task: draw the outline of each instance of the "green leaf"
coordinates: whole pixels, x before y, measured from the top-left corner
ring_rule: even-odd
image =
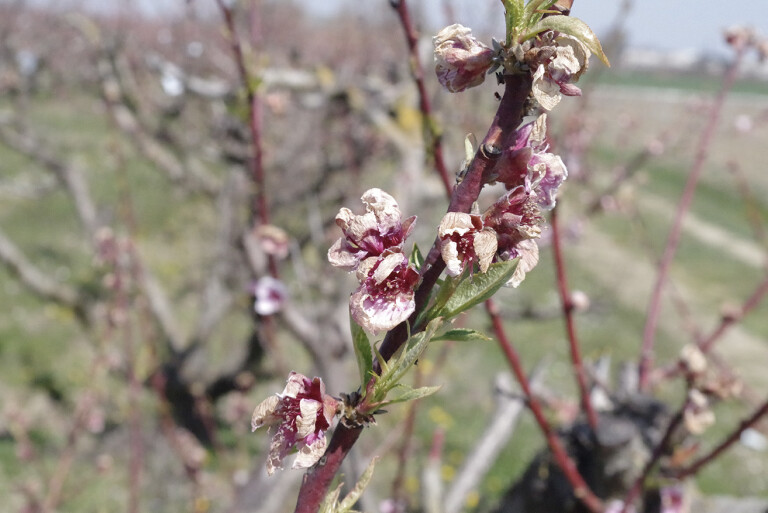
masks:
[[[414,243],[413,249],[409,258],[409,263],[414,265],[418,269],[420,269],[424,262],[424,258],[417,245]]]
[[[568,16],[557,15],[547,17],[542,19],[526,33],[523,39],[526,40],[538,34],[547,30],[555,30],[574,37],[580,41],[607,66],[611,66],[603,50],[599,40],[587,24],[580,19]]]
[[[476,273],[470,278],[466,278],[460,283],[439,314],[447,319],[453,318],[460,313],[488,299],[511,278],[517,266],[518,259],[492,264],[485,273],[480,274]]]
[[[359,372],[361,385],[361,389],[365,389],[366,384],[372,373],[373,365],[373,356],[370,342],[364,330],[350,317],[350,326],[352,337],[354,350]]]
[[[542,18],[543,13],[539,12],[549,9],[558,0],[531,0],[525,7],[525,29],[528,29]]]
[[[405,374],[414,364],[422,354],[437,330],[439,329],[443,322],[443,318],[438,318],[431,321],[427,326],[424,331],[413,336],[409,339],[401,353],[394,362],[390,360],[388,368],[385,371],[382,363],[382,374],[375,384],[373,394],[373,403],[375,404],[384,400],[388,392],[399,385],[400,380]]]
[[[525,21],[525,9],[524,0],[502,0],[506,13],[507,46],[511,44],[512,40],[516,39]]]
[[[442,386],[421,387],[416,389],[403,385],[399,386],[406,389],[402,394],[392,399],[386,401],[379,406],[381,407],[393,404],[406,402],[423,398],[436,393]]]
[[[467,270],[463,275],[455,277],[446,276],[439,288],[433,305],[427,313],[427,318],[434,318],[440,315],[440,313],[453,295],[458,286],[468,275],[469,271]],[[421,319],[417,319],[418,322]]]
[[[441,335],[437,336],[432,339],[434,341],[454,341],[463,342],[486,341],[492,341],[492,338],[480,332],[470,329],[459,328],[451,330]]]
[[[378,457],[374,457],[371,462],[363,473],[354,487],[345,497],[339,505],[338,513],[351,513],[351,509],[359,499],[363,492],[370,482],[374,471],[374,468],[378,460]]]

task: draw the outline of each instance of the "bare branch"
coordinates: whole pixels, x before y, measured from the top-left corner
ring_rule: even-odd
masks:
[[[0,261],[8,268],[11,273],[16,275],[23,285],[37,295],[61,304],[73,309],[79,308],[81,301],[77,290],[59,282],[44,272],[27,259],[21,250],[0,230]]]

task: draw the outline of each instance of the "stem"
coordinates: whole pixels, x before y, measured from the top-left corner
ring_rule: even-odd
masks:
[[[270,224],[270,214],[267,198],[265,172],[263,164],[262,125],[261,100],[256,87],[257,81],[247,68],[244,54],[236,28],[233,10],[225,5],[223,0],[216,0],[225,22],[230,41],[231,49],[237,68],[239,77],[246,94],[246,100],[248,108],[248,117],[253,155],[251,165],[251,175],[255,188],[251,214],[253,226],[258,226]],[[277,262],[274,255],[267,255],[270,275],[275,278],[279,277]]]
[[[397,13],[405,34],[410,58],[409,58],[411,73],[417,88],[419,96],[419,106],[422,114],[423,128],[427,148],[434,160],[435,168],[439,175],[447,193],[449,198],[453,189],[453,184],[450,178],[444,161],[440,133],[433,118],[430,100],[425,85],[423,68],[418,54],[418,35],[412,24],[406,0],[392,0],[390,3]]]
[[[625,499],[623,508],[621,513],[627,513],[631,505],[639,496],[643,488],[644,482],[662,455],[674,432],[683,420],[683,413],[687,404],[687,399],[683,405],[671,421],[662,439],[655,448],[649,460],[646,464],[641,474],[635,481],[632,487],[627,494]]]
[[[705,339],[698,344],[702,352],[706,353],[710,351],[713,345],[727,330],[731,326],[741,321],[747,314],[761,303],[768,290],[768,277],[766,277],[758,286],[750,297],[745,302],[737,313],[733,314],[727,314],[722,316],[721,321],[717,328]]]
[[[682,195],[675,216],[658,269],[658,273],[649,304],[646,322],[644,330],[639,368],[639,384],[641,390],[645,390],[649,384],[649,380],[653,365],[655,335],[661,308],[661,295],[668,276],[671,263],[675,256],[681,235],[683,218],[689,209],[708,154],[726,97],[736,78],[738,69],[745,50],[742,48],[737,51],[735,60],[726,73],[721,89],[716,98],[706,126],[701,136],[694,162],[692,166]]]
[[[485,178],[497,162],[495,149],[503,148],[514,139],[517,127],[522,119],[526,100],[531,90],[532,78],[527,75],[509,75],[505,77],[505,91],[488,132],[473,159],[462,182],[455,186],[448,211],[459,212],[469,212],[485,182]],[[331,482],[346,455],[359,437],[362,428],[350,428],[339,423],[333,434],[329,447],[320,462],[305,475],[299,494],[295,513],[315,513],[327,492]],[[422,268],[422,280],[415,293],[416,308],[411,317],[386,334],[379,352],[386,362],[405,342],[409,333],[414,334],[424,327],[415,325],[416,317],[427,304],[435,284],[445,266],[440,256],[439,244],[434,243]],[[377,360],[374,364],[374,372],[381,373],[381,364]]]
[[[590,395],[586,380],[586,374],[580,352],[580,345],[577,337],[573,315],[574,307],[568,287],[565,264],[563,259],[561,243],[562,243],[558,219],[558,207],[552,211],[550,222],[552,229],[552,234],[554,257],[558,286],[569,344],[573,368],[580,392],[582,407],[586,414],[588,422],[593,431],[597,431],[598,418],[591,401]]]
[[[497,306],[492,300],[488,300],[485,305],[493,324],[494,331],[525,396],[527,404],[534,416],[558,465],[573,489],[574,496],[586,506],[591,512],[596,513],[603,511],[602,501],[593,493],[579,472],[576,466],[564,447],[562,443],[544,416],[542,408],[537,398],[532,392],[530,384],[523,368],[518,354],[505,334]]]
[[[734,443],[739,440],[742,433],[756,423],[760,418],[768,413],[768,399],[748,418],[742,421],[736,430],[729,435],[723,442],[713,449],[706,455],[700,458],[687,467],[674,472],[674,476],[679,479],[694,475],[706,465],[722,454],[726,450]]]

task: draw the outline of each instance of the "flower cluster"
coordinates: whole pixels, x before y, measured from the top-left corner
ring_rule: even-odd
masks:
[[[440,226],[441,251],[449,275],[458,275],[468,266],[478,263],[481,273],[485,271],[494,259],[503,260],[520,259],[516,272],[507,284],[516,288],[539,261],[538,245],[535,240],[540,237],[543,219],[539,212],[554,208],[559,187],[567,177],[567,169],[559,156],[547,152],[546,135],[546,114],[531,118],[518,129],[513,146],[505,150],[489,177],[489,182],[502,182],[508,191],[481,215],[449,213],[445,216]]]
[[[264,426],[278,426],[272,438],[267,465],[267,471],[270,476],[278,469],[282,468],[282,461],[291,449],[298,448],[298,454],[292,466],[293,469],[308,468],[315,464],[324,453],[326,446],[325,432],[330,426],[337,412],[338,401],[325,393],[325,385],[318,376],[311,380],[299,373],[291,372],[282,393],[269,397],[257,406],[252,417],[252,431]]]
[[[366,207],[366,214],[355,215],[348,209],[342,208],[336,217],[336,223],[342,230],[344,236],[336,241],[327,253],[331,265],[355,272],[360,285],[350,298],[350,311],[353,318],[361,327],[374,333],[392,328],[409,317],[415,308],[414,290],[419,280],[419,274],[403,252],[403,244],[413,228],[415,217],[403,219],[395,198],[375,187],[365,192],[361,198]]]
[[[494,50],[473,37],[470,29],[459,24],[455,24],[442,29],[433,39],[437,78],[441,85],[451,92],[460,92],[483,83],[487,73],[492,72],[504,61],[507,73],[529,72],[533,78],[532,94],[542,108],[549,111],[559,103],[563,95],[570,96],[579,96],[582,92],[575,84],[587,69],[591,52],[587,45],[575,37],[550,29],[536,37],[520,43],[515,43],[508,48],[504,48],[494,41]]]

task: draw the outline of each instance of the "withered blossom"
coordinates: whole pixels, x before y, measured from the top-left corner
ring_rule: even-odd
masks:
[[[365,192],[361,198],[366,207],[366,214],[356,215],[346,208],[342,208],[336,216],[336,223],[342,230],[344,237],[338,239],[328,251],[328,259],[332,265],[351,271],[356,270],[362,261],[368,258],[382,255],[388,249],[400,249],[411,231],[416,217],[412,216],[402,221],[402,216],[397,203],[392,196],[376,187]]]
[[[281,281],[270,276],[264,276],[255,282],[252,288],[252,292],[254,299],[254,311],[258,314],[264,316],[272,315],[281,310],[288,296],[288,291],[286,286]]]
[[[546,113],[530,120],[518,129],[514,145],[507,149],[499,163],[494,170],[493,180],[502,182],[509,191],[523,185],[526,190],[534,193],[541,209],[550,210],[555,206],[557,192],[569,173],[560,157],[547,151],[549,148],[546,142]]]
[[[586,70],[591,52],[581,41],[569,35],[553,32],[547,32],[538,39],[533,49],[528,52],[526,59],[533,72],[532,95],[546,111],[552,110],[560,101],[563,95],[570,96],[581,96],[581,90],[574,84]]]
[[[495,233],[492,229],[484,227],[482,216],[457,212],[449,212],[443,218],[438,229],[438,235],[441,241],[441,254],[446,266],[446,273],[451,276],[458,276],[468,267],[472,268],[477,261],[481,273],[486,272],[497,251],[497,242]]]
[[[391,329],[407,319],[415,309],[414,290],[419,280],[419,274],[415,267],[409,263],[404,254],[398,251],[388,251],[381,257],[372,257],[363,261],[357,269],[357,275],[360,285],[350,298],[350,311],[353,318],[362,328],[374,333]]]
[[[257,406],[252,416],[252,431],[264,426],[272,427],[277,426],[270,445],[269,455],[266,466],[269,476],[282,467],[282,461],[294,447],[299,451],[292,467],[293,469],[308,468],[315,464],[324,453],[326,446],[325,432],[330,426],[337,411],[338,401],[325,393],[325,386],[321,378],[316,377],[312,380],[299,373],[291,372],[283,392],[269,397]]]
[[[473,36],[470,29],[459,24],[453,24],[441,30],[433,39],[434,47],[434,57],[436,64],[436,74],[441,85],[451,92],[460,92],[480,84],[484,81],[487,72],[493,64],[494,53],[492,49],[480,42]]]
[[[517,287],[523,280],[526,274],[537,265],[539,257],[538,245],[535,240],[541,236],[541,224],[543,220],[539,214],[540,210],[535,197],[531,192],[527,192],[523,186],[519,186],[498,200],[483,216],[485,226],[493,229],[497,236],[498,248],[498,255],[503,260],[520,259],[516,270],[507,285]]]
[[[688,393],[688,399],[683,412],[683,418],[686,429],[692,434],[701,434],[716,421],[714,413],[711,409],[708,398],[703,393],[696,389],[691,389]]]

